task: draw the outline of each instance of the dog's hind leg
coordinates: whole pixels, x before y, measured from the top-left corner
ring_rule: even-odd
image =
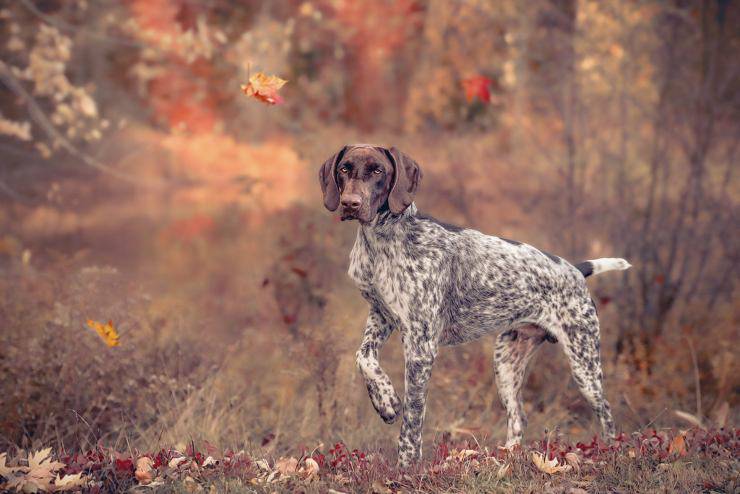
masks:
[[[606,399],[602,384],[603,378],[600,355],[600,344],[599,323],[590,300],[581,312],[582,316],[570,324],[562,324],[562,335],[558,335],[570,364],[575,382],[600,421],[604,435],[609,438],[615,438],[615,427],[609,403]]]
[[[525,378],[527,365],[541,343],[547,339],[547,335],[543,329],[532,326],[526,326],[501,333],[497,336],[494,351],[494,365],[495,379],[500,399],[507,413],[507,438],[506,447],[510,447],[521,442],[526,422],[526,416],[523,409],[520,393]]]
[[[367,321],[362,343],[356,354],[356,363],[365,381],[370,399],[377,412],[386,423],[393,423],[401,413],[402,403],[395,390],[388,375],[381,367],[378,358],[378,352],[392,333],[393,329],[375,308],[371,308]]]

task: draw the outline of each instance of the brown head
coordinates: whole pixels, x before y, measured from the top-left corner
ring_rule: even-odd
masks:
[[[332,212],[340,208],[342,221],[356,219],[365,224],[372,222],[377,213],[388,209],[395,214],[401,214],[412,202],[422,176],[421,171],[417,163],[394,147],[388,148],[363,144],[345,146],[323,164],[319,171],[319,179],[324,197],[324,206]]]

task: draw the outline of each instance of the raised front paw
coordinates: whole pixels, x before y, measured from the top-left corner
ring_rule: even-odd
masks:
[[[402,408],[402,402],[393,388],[385,385],[376,381],[371,381],[367,383],[368,392],[372,403],[375,409],[385,423],[390,424],[394,423],[401,414]]]

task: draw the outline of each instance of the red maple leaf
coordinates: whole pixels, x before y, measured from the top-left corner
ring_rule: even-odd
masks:
[[[462,86],[465,91],[466,101],[471,102],[476,98],[485,103],[490,103],[491,97],[490,88],[493,82],[492,79],[482,75],[476,75],[462,80]]]

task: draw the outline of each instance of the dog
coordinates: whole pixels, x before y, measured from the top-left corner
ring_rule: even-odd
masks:
[[[397,149],[365,144],[346,145],[320,166],[319,177],[325,207],[333,212],[339,208],[342,220],[357,220],[359,225],[347,272],[371,307],[356,360],[376,412],[389,424],[402,417],[398,449],[398,466],[405,469],[422,458],[422,430],[429,379],[440,346],[462,344],[495,333],[494,373],[500,399],[507,413],[507,448],[521,443],[526,420],[520,396],[527,364],[544,341],[560,343],[568,359],[575,382],[599,419],[605,436],[615,437],[615,427],[602,385],[599,325],[596,309],[586,284],[586,277],[609,271],[629,269],[630,265],[625,259],[607,258],[586,261],[574,266],[563,259],[523,243],[444,223],[419,212],[413,201],[423,175],[417,162]],[[380,350],[395,328],[400,331],[405,361],[405,394],[402,402],[377,357]]]

